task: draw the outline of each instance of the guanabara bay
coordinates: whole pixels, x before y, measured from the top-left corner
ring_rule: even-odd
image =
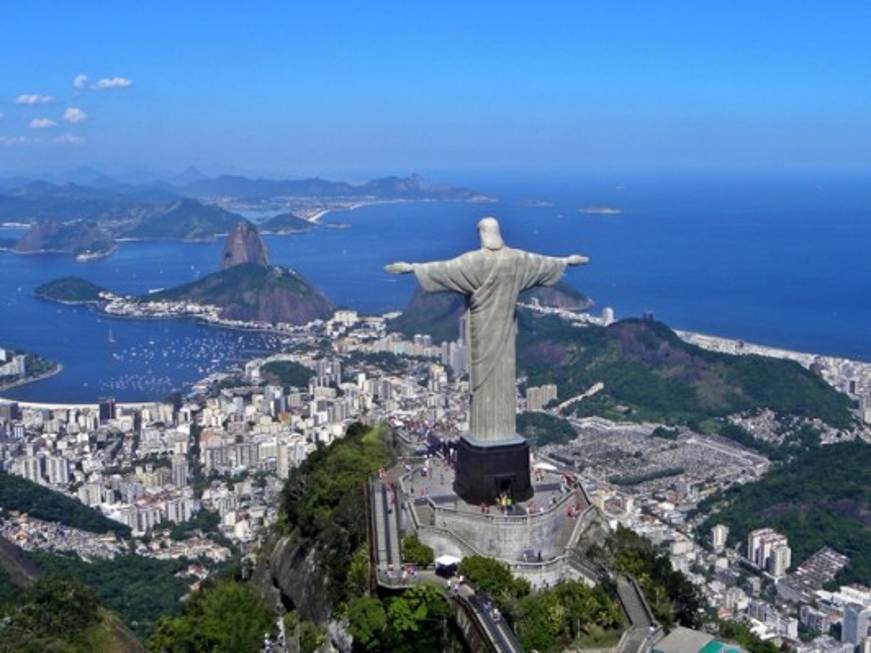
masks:
[[[10,3],[4,8],[0,86],[0,653],[871,653],[871,113],[871,6],[861,3],[526,3],[248,3],[220,0],[209,3]]]

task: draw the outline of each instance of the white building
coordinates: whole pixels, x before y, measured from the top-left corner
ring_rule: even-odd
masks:
[[[729,529],[724,525],[718,524],[711,528],[711,543],[714,550],[719,552],[725,548],[728,539]]]

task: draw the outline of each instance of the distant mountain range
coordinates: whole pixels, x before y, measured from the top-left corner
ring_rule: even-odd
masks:
[[[17,178],[0,179],[0,220],[28,222],[38,219],[67,220],[71,219],[126,220],[147,214],[156,205],[164,205],[186,198],[206,200],[260,200],[285,198],[331,200],[367,200],[376,201],[409,200],[476,201],[487,200],[486,196],[466,188],[444,185],[429,185],[418,175],[377,179],[358,185],[315,178],[297,180],[287,179],[255,179],[227,174],[209,179],[194,169],[166,178],[143,175],[128,176],[126,182],[110,177],[90,168],[81,168],[53,180]]]
[[[262,225],[265,230],[275,233],[303,232],[313,226],[307,218],[323,211],[382,201],[485,201],[490,199],[467,188],[428,184],[419,176],[381,178],[358,185],[315,178],[298,180],[282,179],[258,179],[229,175],[209,178],[193,167],[180,173],[159,175],[136,173],[115,178],[92,168],[78,168],[65,174],[43,179],[14,178],[0,179],[0,222],[31,224],[39,222],[72,223],[61,232],[40,225],[12,248],[22,252],[55,251],[110,251],[115,238],[202,240],[225,234],[244,217],[232,211],[256,204],[261,208],[275,208],[278,213]],[[59,245],[44,242],[53,233],[53,238],[70,242]],[[106,233],[97,238],[92,232],[95,224]]]

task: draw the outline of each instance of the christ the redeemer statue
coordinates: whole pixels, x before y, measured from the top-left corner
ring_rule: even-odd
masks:
[[[516,305],[520,292],[534,287],[553,285],[561,278],[567,266],[585,264],[588,259],[582,256],[550,257],[504,246],[497,219],[486,216],[478,224],[482,247],[446,261],[413,264],[400,262],[385,266],[388,272],[399,274],[414,272],[422,288],[427,292],[452,291],[465,295],[467,303],[467,332],[470,360],[471,410],[468,442],[478,448],[517,443],[520,439],[516,433],[516,401],[515,397],[516,369],[515,343],[516,337]]]

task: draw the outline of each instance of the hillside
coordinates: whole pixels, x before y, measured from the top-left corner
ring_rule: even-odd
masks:
[[[558,318],[537,316],[521,310],[519,317],[518,364],[528,377],[530,386],[550,382],[558,384],[560,399],[568,399],[598,382],[604,383],[605,389],[594,397],[574,405],[578,415],[595,414],[634,420],[692,424],[705,427],[704,421],[743,411],[768,408],[779,414],[821,419],[836,428],[848,428],[853,422],[850,399],[829,386],[819,377],[794,362],[758,356],[736,356],[708,351],[682,341],[664,324],[651,321],[625,320],[606,327],[577,328]]]
[[[468,189],[450,186],[434,186],[426,184],[420,176],[414,175],[405,178],[391,177],[377,179],[358,185],[315,178],[297,180],[287,179],[254,179],[232,175],[223,175],[215,178],[197,180],[182,188],[180,192],[188,196],[201,198],[222,197],[231,197],[249,199],[260,199],[280,197],[335,199],[365,198],[382,200],[411,199],[448,201],[480,199],[480,195]]]
[[[313,228],[312,223],[293,214],[288,212],[277,215],[259,225],[261,231],[281,234],[292,233],[298,233],[307,231]]]
[[[229,233],[237,223],[245,220],[240,216],[213,205],[205,205],[193,199],[184,199],[161,208],[153,210],[141,221],[123,230],[121,235],[129,238],[198,240],[211,239],[220,234]]]
[[[94,222],[90,221],[79,221],[63,223],[55,221],[47,221],[43,220],[35,223],[29,229],[16,243],[14,249],[20,253],[55,252],[68,253],[77,255],[82,253],[101,254],[110,252],[115,244],[111,235],[104,229]]]
[[[750,530],[768,526],[786,534],[793,552],[793,568],[823,546],[827,545],[850,557],[850,563],[842,572],[838,580],[843,583],[854,582],[871,585],[871,446],[863,442],[849,442],[814,448],[803,455],[775,468],[757,482],[734,486],[722,494],[703,501],[698,509],[709,516],[698,532],[706,534],[715,523],[722,523],[730,528],[729,538],[732,544],[741,544]]]
[[[459,320],[465,309],[465,300],[460,294],[447,292],[430,293],[417,289],[402,314],[391,322],[390,329],[399,332],[408,337],[423,333],[430,334],[436,342],[451,341],[458,339]],[[527,304],[537,299],[542,306],[562,308],[573,311],[583,311],[592,306],[593,302],[582,293],[564,282],[560,282],[553,286],[536,288],[521,293],[519,300]]]
[[[47,282],[37,287],[34,291],[35,296],[45,299],[67,303],[91,303],[100,301],[100,293],[107,292],[106,289],[80,277],[74,276],[68,276]]]
[[[185,285],[151,294],[142,299],[150,301],[169,300],[184,300],[221,307],[221,316],[227,319],[270,322],[285,322],[293,324],[303,324],[315,319],[324,319],[332,314],[334,307],[328,299],[297,273],[289,269],[276,266],[266,267],[250,263],[244,263],[211,274]]]
[[[105,189],[94,188],[73,183],[55,184],[44,181],[31,181],[8,189],[0,195],[0,221],[30,222],[40,220],[62,221],[79,220],[104,221],[116,221],[141,217],[151,208],[150,203],[124,194]]]
[[[72,527],[96,533],[114,532],[120,536],[129,536],[130,531],[129,527],[104,517],[100,512],[83,504],[76,500],[20,477],[5,473],[0,473],[0,509],[25,512],[35,518],[56,522]]]

